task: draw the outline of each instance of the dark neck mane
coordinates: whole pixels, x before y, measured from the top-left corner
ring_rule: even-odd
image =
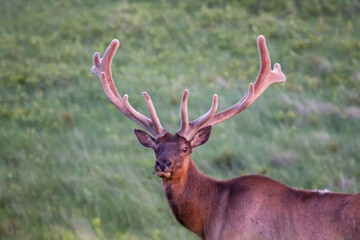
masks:
[[[217,202],[215,198],[216,194],[215,194],[217,187],[216,181],[208,177],[200,172],[191,158],[190,159],[188,169],[183,177],[175,180],[163,181],[163,188],[171,209],[178,222],[191,231],[195,232],[199,237],[204,238],[204,227],[208,220],[205,216],[212,216],[211,209],[215,209],[213,205]]]

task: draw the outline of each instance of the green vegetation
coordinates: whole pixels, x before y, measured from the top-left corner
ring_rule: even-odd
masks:
[[[153,173],[154,156],[152,152],[138,144],[131,130],[135,124],[121,115],[107,100],[97,77],[90,74],[93,51],[102,53],[113,38],[119,38],[121,45],[113,63],[113,74],[121,94],[128,93],[132,103],[139,111],[146,112],[146,107],[140,92],[146,90],[152,97],[163,125],[173,133],[179,126],[179,104],[184,88],[190,89],[189,108],[190,118],[194,118],[208,110],[213,92],[219,94],[220,110],[231,105],[244,95],[250,82],[255,80],[259,66],[256,39],[259,34],[265,35],[273,63],[280,62],[288,83],[274,85],[246,111],[234,118],[214,127],[211,140],[192,155],[203,172],[220,180],[245,174],[265,174],[293,187],[312,189],[328,188],[333,191],[360,192],[360,27],[360,4],[358,0],[345,0],[275,1],[245,0],[236,2],[215,0],[201,1],[115,1],[93,0],[89,1],[1,0],[0,14],[0,239],[61,239],[65,240],[78,239],[197,239],[194,235],[180,226],[173,217],[161,190],[161,181]]]

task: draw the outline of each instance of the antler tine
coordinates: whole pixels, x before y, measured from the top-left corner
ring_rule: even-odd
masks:
[[[155,130],[151,125],[151,120],[145,116],[138,112],[132,107],[128,101],[128,95],[126,94],[124,95],[124,99],[121,99],[121,97],[116,97],[113,92],[110,88],[110,85],[105,73],[103,71],[102,76],[102,83],[106,94],[111,103],[121,111],[126,116],[135,122],[143,128],[149,131],[152,135],[156,136],[160,133],[156,131]]]
[[[274,70],[271,70],[271,62],[268,50],[266,44],[264,36],[260,35],[257,40],[258,47],[260,59],[260,68],[258,76],[255,83],[250,83],[249,92],[237,103],[231,107],[223,111],[216,114],[208,121],[207,125],[215,125],[232,117],[244,110],[248,107],[273,83],[278,82],[282,83],[286,81],[286,76],[282,73],[280,64],[276,63],[274,66]]]
[[[193,128],[191,132],[195,133],[198,130],[212,118],[216,112],[218,105],[218,98],[217,94],[214,94],[213,97],[212,105],[208,112],[199,118],[189,123],[189,125]]]
[[[257,98],[264,92],[269,85],[273,83],[278,82],[282,83],[286,81],[286,76],[282,73],[280,64],[276,63],[275,65],[274,63],[274,70],[271,70],[271,62],[268,50],[266,45],[265,38],[264,36],[260,35],[257,40],[258,47],[260,60],[260,70],[257,79],[254,84],[256,89],[254,101]]]
[[[160,135],[165,134],[166,132],[163,127],[162,127],[159,119],[156,113],[156,111],[151,99],[149,95],[145,92],[143,92],[143,96],[145,100],[149,113],[153,123],[154,127]]]
[[[126,94],[123,99],[122,99],[116,88],[112,77],[111,68],[112,60],[120,44],[118,40],[114,39],[110,44],[104,54],[103,58],[100,58],[100,54],[96,52],[93,57],[94,66],[91,68],[91,72],[96,75],[101,79],[104,91],[110,102],[122,112],[126,116],[138,124],[143,128],[148,131],[156,138],[164,135],[167,131],[162,127],[158,118],[156,114],[155,109],[149,96],[145,93],[144,95],[147,106],[148,107],[151,119],[138,112],[132,107],[128,101],[128,97]]]
[[[186,131],[188,127],[188,116],[187,107],[188,95],[188,91],[189,90],[185,89],[182,99],[180,108],[181,110],[181,126],[178,132],[186,132]]]
[[[103,72],[107,74],[107,79],[111,80],[109,82],[110,88],[114,95],[121,98],[112,80],[112,76],[111,67],[112,60],[120,44],[120,42],[116,39],[112,40],[112,41],[107,49],[104,54],[103,58],[100,59],[100,55],[99,52],[95,52],[93,58],[94,65],[91,69],[91,72],[96,75],[97,75],[100,79]]]
[[[187,116],[187,104],[188,92],[189,91],[185,90],[182,101],[181,108],[182,122],[181,127],[177,133],[179,135],[183,137],[187,140],[190,140],[193,135],[200,129],[204,126],[207,125],[208,121],[213,117],[216,112],[218,105],[218,98],[217,94],[214,94],[213,97],[212,105],[208,112],[203,115],[197,119],[188,123]]]
[[[151,120],[145,116],[134,109],[129,102],[127,93],[126,95],[125,93],[123,100],[123,103],[125,107],[128,112],[128,115],[125,115],[129,118],[133,120],[137,123],[142,127],[147,130],[156,137],[157,133],[153,128],[152,130],[151,125]]]

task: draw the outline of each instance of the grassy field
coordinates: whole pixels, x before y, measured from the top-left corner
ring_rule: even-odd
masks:
[[[248,110],[214,128],[210,141],[192,154],[201,171],[215,178],[224,179],[247,174],[263,174],[296,188],[321,189],[353,193],[360,191],[360,29],[360,5],[359,0],[327,1],[321,0],[299,1],[262,1],[258,0],[228,1],[213,0],[203,1],[104,1],[100,0],[82,1],[41,1],[1,0],[0,13],[0,239],[57,239],[114,239],[119,240],[154,239],[197,239],[194,235],[180,226],[173,217],[161,190],[161,181],[153,173],[154,157],[152,151],[142,147],[133,135],[132,128],[137,126],[121,114],[107,101],[98,78],[90,74],[93,52],[103,52],[114,37],[122,42],[113,63],[113,74],[121,94],[129,94],[130,100],[136,109],[146,113],[146,107],[140,92],[146,91],[151,95],[163,125],[171,132],[177,131],[180,122],[179,105],[183,89],[189,88],[189,118],[195,118],[209,109],[212,93],[219,93],[219,108],[223,109],[233,104],[246,93],[249,82],[255,81],[259,67],[256,39],[259,34],[265,35],[273,63],[280,62],[287,77],[287,84],[272,85]]]

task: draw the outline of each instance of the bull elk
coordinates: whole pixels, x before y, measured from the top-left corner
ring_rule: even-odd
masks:
[[[194,149],[208,141],[213,126],[234,116],[249,107],[266,89],[269,85],[275,82],[285,82],[286,79],[279,64],[275,64],[272,71],[269,55],[264,36],[259,36],[257,41],[260,58],[260,70],[256,81],[249,84],[249,90],[241,100],[229,108],[217,113],[218,99],[217,94],[213,96],[211,108],[207,113],[195,120],[189,122],[187,108],[188,90],[184,91],[180,105],[181,119],[180,129],[173,135],[163,128],[158,118],[150,96],[144,91],[143,95],[149,112],[150,119],[134,109],[129,103],[128,95],[120,96],[114,84],[111,71],[111,63],[119,44],[118,40],[113,40],[101,59],[99,53],[94,53],[92,72],[100,78],[106,95],[112,104],[116,107],[127,117],[135,122],[149,133],[134,128],[134,132],[141,145],[154,150],[156,158],[154,169],[158,177],[162,179],[163,189],[171,210],[179,223],[196,234],[202,239],[210,240],[261,239],[360,239],[360,194],[346,194],[294,189],[268,177],[257,175],[243,176],[224,181],[220,181],[210,178],[199,171],[191,156]]]

